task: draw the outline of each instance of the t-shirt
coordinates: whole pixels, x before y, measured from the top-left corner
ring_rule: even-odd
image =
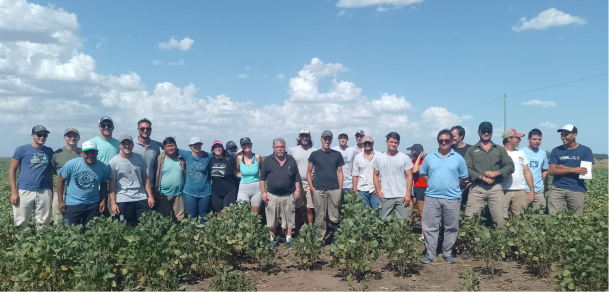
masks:
[[[427,183],[421,178],[419,173],[413,173],[413,183],[414,181],[413,187],[420,187],[425,188],[427,187]],[[424,160],[425,159],[421,159],[419,162],[420,167],[423,164]],[[416,159],[412,159],[413,168],[416,161]],[[420,173],[420,168],[419,171]]]
[[[385,152],[379,155],[376,160],[374,166],[375,170],[379,171],[379,177],[381,184],[381,190],[386,198],[392,198],[405,197],[407,190],[407,183],[405,171],[412,169],[413,165],[411,159],[405,154],[399,151],[396,155],[390,156]]]
[[[44,146],[40,149],[35,148],[30,144],[28,144],[17,147],[12,158],[19,162],[20,170],[18,178],[18,190],[37,191],[51,188],[51,162],[53,155],[53,151],[50,147]]]
[[[160,190],[161,194],[167,196],[176,196],[182,194],[184,187],[184,178],[183,171],[177,156],[173,159],[167,156],[166,156],[164,160],[162,172],[162,176]]]
[[[230,190],[234,190],[238,189],[238,180],[235,176],[234,173],[236,169],[236,161],[233,157],[227,158],[223,158],[219,159],[212,157],[209,164],[211,177],[212,181],[212,193],[217,194],[222,194]]]
[[[326,152],[320,149],[313,152],[309,158],[309,162],[313,164],[316,174],[313,178],[313,188],[320,190],[335,190],[339,189],[338,172],[337,174],[338,167],[342,167],[344,163],[343,157],[340,152],[330,149],[330,151]]]
[[[506,150],[508,154],[512,160],[514,164],[515,170],[512,174],[503,180],[502,185],[503,190],[525,190],[526,181],[524,175],[524,166],[529,164],[527,157],[524,152],[519,150],[509,151]]]
[[[545,187],[542,175],[542,171],[543,172],[548,170],[548,162],[546,152],[542,150],[534,151],[527,147],[522,150],[525,154],[529,162],[529,168],[532,174],[535,188],[534,192],[542,192]],[[525,184],[526,191],[530,192],[529,186]]]
[[[133,152],[129,158],[123,158],[117,155],[109,161],[110,173],[110,177],[116,180],[116,203],[138,201],[146,199],[148,198],[145,188],[146,182],[142,181],[142,173],[146,170],[147,166],[146,163],[141,155]]]
[[[295,159],[298,166],[299,173],[303,184],[308,184],[307,179],[307,172],[308,168],[309,158],[312,153],[318,149],[311,147],[306,150],[299,146],[294,146],[296,147],[289,148],[288,153],[290,155]],[[314,179],[314,174],[312,171],[312,176]]]
[[[97,159],[106,164],[109,164],[109,161],[120,152],[119,143],[117,139],[113,138],[109,141],[104,139],[99,136],[93,137],[91,141],[95,142],[97,146],[98,150],[98,154]]]
[[[81,157],[81,149],[77,148],[73,151],[69,151],[64,147],[61,148],[54,151],[51,162],[52,168],[54,174],[58,174],[60,170],[68,161],[72,159]]]
[[[557,165],[561,164],[567,167],[581,167],[581,161],[586,161],[594,163],[594,158],[590,148],[579,143],[579,146],[573,149],[565,149],[563,145],[557,147],[552,150],[549,161],[549,164]],[[584,179],[579,179],[579,174],[574,173],[570,173],[565,175],[554,175],[552,184],[554,187],[579,192],[586,192],[587,190]]]
[[[139,142],[139,139],[136,139],[134,142],[133,152],[142,155],[144,159],[148,166],[147,170],[147,174],[150,180],[152,185],[155,185],[156,173],[155,169],[157,166],[157,159],[161,151],[159,146],[157,142],[151,139],[149,143],[146,148]]]
[[[467,144],[461,148],[459,148],[454,145],[451,146],[454,151],[459,154],[464,158],[467,151],[471,146],[470,144]]]
[[[437,151],[426,156],[425,160],[420,170],[420,174],[428,176],[427,188],[425,194],[426,196],[435,198],[455,200],[461,198],[460,181],[459,179],[464,179],[468,177],[468,173],[466,164],[464,158],[457,153],[453,149],[446,157],[442,157]]]
[[[211,179],[209,173],[209,166],[212,156],[204,151],[201,157],[194,157],[191,151],[179,150],[179,154],[185,160],[186,166],[186,178],[183,193],[193,197],[201,198],[202,197],[206,197],[211,195]]]
[[[343,188],[352,189],[352,170],[353,166],[354,158],[358,153],[357,146],[353,147],[348,147],[344,150],[339,146],[331,148],[339,152],[340,152],[343,158],[344,164],[342,168],[343,172]]]
[[[70,206],[75,205],[100,203],[100,183],[109,181],[110,171],[108,165],[98,160],[92,165],[87,165],[82,157],[68,161],[62,168],[59,173],[66,181],[67,188],[65,198],[65,204]]]

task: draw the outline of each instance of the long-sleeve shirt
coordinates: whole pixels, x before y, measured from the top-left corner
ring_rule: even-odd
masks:
[[[504,147],[494,143],[489,148],[488,152],[484,150],[483,146],[478,142],[467,150],[465,157],[465,161],[467,165],[469,179],[473,182],[483,182],[479,177],[487,171],[499,171],[501,175],[494,178],[494,184],[500,183],[505,178],[511,175],[515,170],[514,164]]]

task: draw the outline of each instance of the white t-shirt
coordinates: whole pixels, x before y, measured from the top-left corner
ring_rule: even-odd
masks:
[[[388,156],[386,152],[382,152],[376,159],[374,166],[375,170],[379,171],[379,177],[381,185],[381,190],[386,198],[395,198],[404,197],[406,194],[406,185],[407,183],[405,171],[414,168],[411,159],[406,154],[399,152],[393,156]]]
[[[502,183],[502,188],[505,190],[525,190],[526,181],[524,175],[524,166],[529,163],[525,153],[519,150],[515,150],[513,151],[507,151],[508,154],[512,159],[514,163],[515,169],[514,173],[510,176],[504,179]]]
[[[308,162],[310,154],[318,149],[311,147],[305,151],[301,146],[296,146],[288,149],[288,154],[294,157],[295,161],[296,160],[300,176],[303,184],[308,184],[307,179],[307,172],[309,161]],[[312,174],[313,177],[314,170]]]
[[[336,146],[331,149],[340,152],[343,157],[344,163],[345,163],[342,168],[343,172],[343,189],[352,189],[353,185],[352,184],[352,171],[354,158],[358,153],[357,146],[353,147],[348,147],[343,150],[340,146]]]

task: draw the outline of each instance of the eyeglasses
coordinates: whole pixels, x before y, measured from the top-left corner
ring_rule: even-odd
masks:
[[[448,144],[452,142],[452,139],[438,139],[438,143],[441,144]]]
[[[152,129],[151,127],[142,127],[138,129],[143,132],[146,131],[150,132]]]
[[[48,136],[48,134],[46,133],[36,133],[38,134],[34,134],[39,138],[47,138]]]
[[[366,146],[370,146],[374,143],[370,142],[364,142],[363,145]]]
[[[113,128],[113,124],[103,123],[105,124],[101,124],[99,125],[100,127],[101,128]]]
[[[484,129],[479,131],[483,134],[491,134],[494,132],[491,130]]]

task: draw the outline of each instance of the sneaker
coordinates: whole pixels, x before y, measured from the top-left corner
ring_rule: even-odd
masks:
[[[275,249],[275,241],[271,240],[270,241],[270,245],[271,249]]]
[[[444,257],[444,259],[445,259],[447,263],[451,264],[455,264],[456,262],[455,258],[451,255],[447,257]]]
[[[430,259],[430,258],[427,252],[422,259],[421,262],[422,263],[426,264],[431,262],[435,262],[437,259],[438,258]]]
[[[286,244],[288,250],[292,250],[293,249],[293,245],[292,245],[291,241],[287,241]]]

